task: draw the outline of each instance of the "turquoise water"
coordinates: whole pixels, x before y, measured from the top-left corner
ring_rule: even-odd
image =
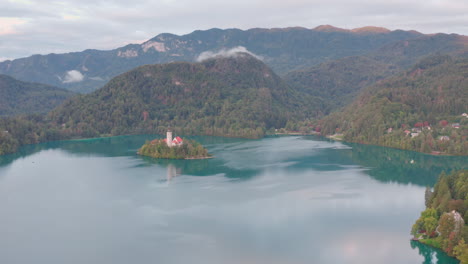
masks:
[[[424,208],[424,187],[435,183],[440,172],[467,167],[468,157],[438,157],[393,149],[328,141],[315,137],[273,137],[257,140],[208,137],[196,137],[216,158],[205,160],[157,160],[135,155],[139,146],[156,136],[146,135],[75,141],[54,142],[23,147],[16,155],[0,156],[0,263],[113,263],[421,263],[458,263],[437,250],[410,241],[409,229]]]

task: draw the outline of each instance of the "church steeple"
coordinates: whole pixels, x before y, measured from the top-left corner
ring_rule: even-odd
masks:
[[[169,147],[172,147],[173,143],[172,140],[173,142],[172,135],[172,130],[171,132],[170,128],[168,128],[166,136],[166,142]]]

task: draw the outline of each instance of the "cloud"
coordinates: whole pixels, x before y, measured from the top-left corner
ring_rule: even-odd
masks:
[[[197,57],[196,61],[199,62],[212,58],[219,57],[235,57],[239,55],[239,53],[246,53],[251,55],[260,60],[264,59],[263,58],[247,50],[244,46],[239,46],[229,49],[222,49],[218,52],[208,51],[203,52]]]
[[[10,35],[19,33],[17,29],[15,28],[18,26],[26,23],[27,22],[19,18],[4,17],[0,17],[0,35]]]
[[[69,83],[80,82],[84,79],[84,75],[80,72],[76,70],[72,70],[67,72],[64,78],[63,83]]]
[[[190,0],[133,0],[131,7],[125,0],[84,0],[80,1],[64,0],[43,0],[39,1],[23,0],[0,1],[0,57],[19,58],[35,54],[62,53],[92,49],[112,49],[132,43],[141,43],[161,33],[187,34],[195,30],[203,30],[211,28],[234,28],[247,29],[257,27],[267,28],[297,26],[312,28],[322,24],[330,24],[337,27],[352,28],[372,25],[394,29],[415,30],[425,33],[434,33],[438,32],[468,34],[468,0],[437,0],[433,1],[419,0],[326,0],[249,0],[227,1],[205,0],[194,1]]]

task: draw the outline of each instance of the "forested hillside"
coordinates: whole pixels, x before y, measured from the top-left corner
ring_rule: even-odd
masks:
[[[379,82],[375,85],[368,88],[351,104],[342,111],[333,114],[323,120],[321,129],[324,134],[342,133],[346,141],[379,145],[419,151],[428,153],[463,154],[468,154],[468,119],[466,115],[468,103],[468,59],[459,59],[448,56],[438,55],[424,59],[409,70],[399,75]]]
[[[320,100],[305,96],[300,96],[289,88],[276,74],[260,61],[245,53],[239,53],[234,57],[209,59],[201,63],[172,63],[161,65],[151,65],[143,66],[115,78],[104,87],[91,94],[75,97],[50,113],[48,117],[66,131],[87,137],[108,134],[116,135],[134,133],[147,133],[164,132],[169,126],[180,134],[192,134],[215,135],[258,138],[264,135],[266,128],[283,128],[288,120],[299,120],[314,114],[314,109],[321,109]]]
[[[63,102],[64,100],[76,94],[72,92],[59,88],[37,83],[31,83],[19,81],[9,76],[3,75],[0,74],[0,116],[8,116],[21,114],[46,113]]]
[[[453,34],[434,34],[412,39],[399,41],[387,44],[375,51],[370,52],[367,56],[375,60],[385,63],[395,65],[401,68],[406,69],[410,67],[422,59],[430,55],[441,54],[449,54],[456,57],[468,57],[468,36]]]
[[[323,99],[327,106],[323,111],[327,113],[337,109],[350,103],[358,95],[362,88],[368,87],[378,81],[407,69],[428,55],[441,54],[451,54],[457,57],[468,57],[468,37],[457,35],[437,34],[430,36],[423,36],[418,38],[394,42],[386,45],[374,51],[358,56],[347,57],[329,61],[310,67],[292,71],[285,75],[285,81],[289,83],[293,88]]]
[[[373,84],[377,81],[396,73],[398,71],[397,67],[389,64],[382,63],[364,56],[354,56],[323,63],[313,67],[291,72],[285,76],[285,81],[297,90],[307,94],[322,98],[326,104],[326,108],[322,110],[327,113],[338,108],[349,104],[357,95],[361,89]]]

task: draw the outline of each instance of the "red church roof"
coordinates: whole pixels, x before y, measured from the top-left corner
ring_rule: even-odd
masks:
[[[182,137],[181,139],[178,135],[175,139],[174,137],[173,143],[177,144],[181,144],[183,142]]]

